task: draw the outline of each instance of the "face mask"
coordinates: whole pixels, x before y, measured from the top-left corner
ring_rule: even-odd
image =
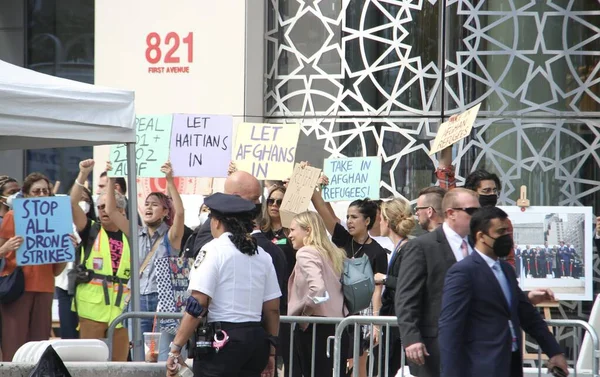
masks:
[[[209,214],[208,212],[203,212],[198,215],[199,220],[199,226],[201,226],[208,220]]]
[[[262,204],[260,203],[255,203],[255,210],[254,217],[258,217],[259,213],[260,215],[262,211]]]
[[[495,193],[491,195],[480,195],[479,198],[479,202],[481,207],[493,206],[497,206],[498,197]]]
[[[508,256],[513,247],[513,240],[511,234],[506,234],[496,238],[494,238],[488,235],[491,238],[495,240],[494,244],[491,248],[496,256],[502,258]],[[491,247],[487,243],[486,246]]]
[[[88,213],[91,207],[89,203],[85,201],[80,201],[78,204],[79,206],[83,211],[86,215]]]
[[[11,209],[13,208],[13,200],[17,198],[22,198],[23,196],[21,192],[20,191],[12,195],[7,197],[2,196],[6,199],[6,203],[5,203],[8,208]]]

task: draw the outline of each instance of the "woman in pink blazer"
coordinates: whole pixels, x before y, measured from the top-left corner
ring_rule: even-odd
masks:
[[[343,268],[343,263],[346,256],[345,252],[332,244],[327,235],[325,226],[320,216],[313,212],[304,212],[295,216],[291,224],[289,238],[297,251],[295,267],[290,277],[288,285],[288,316],[343,317],[346,310],[340,280]],[[315,360],[315,376],[330,376],[333,366],[333,359],[326,356],[327,337],[335,335],[335,325],[316,325]],[[294,347],[300,361],[300,365],[304,376],[311,376],[312,337],[313,325],[309,324],[299,324],[296,329]],[[347,376],[342,371],[341,376]],[[344,336],[343,343],[347,342]]]

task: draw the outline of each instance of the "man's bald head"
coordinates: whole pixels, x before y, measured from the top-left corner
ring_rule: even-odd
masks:
[[[247,200],[249,200],[255,203],[259,203],[261,195],[261,187],[259,182],[255,177],[248,173],[243,171],[237,171],[229,175],[224,184],[224,191],[226,194],[237,195]]]

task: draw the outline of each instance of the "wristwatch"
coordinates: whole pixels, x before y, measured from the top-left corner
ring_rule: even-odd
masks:
[[[176,343],[171,342],[169,346],[171,352],[180,352],[182,348],[183,347],[175,344]]]

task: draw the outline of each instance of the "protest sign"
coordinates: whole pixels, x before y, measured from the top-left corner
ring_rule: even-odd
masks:
[[[301,126],[297,124],[269,124],[241,123],[237,130],[235,146],[233,150],[232,158],[238,170],[245,171],[251,174],[259,180],[281,180],[290,178],[293,171],[296,151]]]
[[[233,120],[232,116],[213,115],[174,114],[173,127],[171,142],[171,160],[175,175],[181,177],[226,177],[231,157],[231,151]]]
[[[470,109],[459,115],[452,121],[445,122],[441,124],[430,150],[429,155],[432,155],[450,146],[469,135],[475,122],[481,103],[480,103]]]
[[[321,170],[316,168],[307,166],[303,168],[298,164],[296,164],[287,187],[280,209],[281,222],[284,227],[289,227],[294,216],[299,213],[306,211],[309,205],[315,188],[320,175]]]
[[[381,176],[381,161],[379,157],[365,157],[363,158],[350,158],[328,159],[324,160],[324,174],[329,178],[329,184],[323,188],[323,199],[328,202],[337,201],[350,201],[367,198],[374,199],[379,199],[379,192]]]
[[[136,134],[136,171],[138,177],[160,177],[165,175],[160,170],[161,166],[168,160],[169,152],[169,144],[171,133],[172,115],[138,115],[135,120]],[[112,165],[112,170],[106,174],[110,177],[123,177],[127,176],[127,152],[125,144],[111,145],[110,155],[109,159]]]
[[[13,202],[15,226],[15,234],[24,238],[24,242],[16,252],[17,265],[36,265],[75,261],[75,250],[69,235],[73,232],[73,224],[70,197],[66,196],[50,197],[29,198],[15,199]]]

